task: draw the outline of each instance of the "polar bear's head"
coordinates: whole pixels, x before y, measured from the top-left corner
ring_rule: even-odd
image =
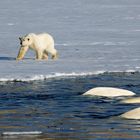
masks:
[[[20,45],[24,47],[24,46],[28,46],[32,45],[33,40],[32,42],[32,36],[31,35],[27,35],[23,37],[19,37],[20,41]]]

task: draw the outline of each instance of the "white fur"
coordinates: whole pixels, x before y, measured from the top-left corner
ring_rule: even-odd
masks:
[[[140,107],[135,109],[134,109],[127,112],[121,115],[120,117],[128,119],[140,119]]]
[[[54,40],[52,36],[46,33],[38,34],[31,33],[27,35],[21,38],[20,37],[21,43],[21,47],[19,53],[17,57],[18,60],[19,58],[19,60],[23,58],[26,52],[29,48],[34,50],[36,53],[36,59],[48,59],[48,54],[51,54],[53,59],[56,59],[57,57],[57,51],[54,47]]]
[[[125,96],[132,96],[136,94],[132,92],[127,90],[117,88],[107,87],[99,87],[91,89],[83,94],[84,95],[88,95],[99,96],[110,97]]]

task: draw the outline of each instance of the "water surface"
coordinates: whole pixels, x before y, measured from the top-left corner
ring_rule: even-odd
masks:
[[[82,94],[89,89],[95,87],[104,86],[117,87],[133,91],[139,96],[140,90],[140,83],[139,79],[140,77],[140,73],[136,72],[135,73],[107,73],[96,75],[89,76],[67,77],[62,77],[50,79],[44,81],[22,82],[17,82],[1,83],[0,88],[0,132],[16,132],[41,131],[42,133],[41,135],[33,136],[39,139],[52,139],[56,140],[63,139],[77,140],[75,139],[83,140],[81,139],[90,140],[94,138],[99,139],[139,139],[140,137],[139,133],[140,125],[139,120],[126,120],[119,117],[119,115],[131,109],[135,108],[139,106],[138,104],[134,105],[123,104],[119,102],[125,97],[115,98],[109,98],[95,97],[83,96]],[[31,136],[23,136],[24,140],[25,139],[31,139]],[[1,138],[12,138],[9,136],[4,136]],[[22,136],[15,136],[14,137],[21,138]]]

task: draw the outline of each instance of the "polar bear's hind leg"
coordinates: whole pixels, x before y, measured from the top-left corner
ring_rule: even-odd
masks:
[[[52,54],[52,59],[54,60],[58,59],[58,52],[56,50],[55,54]]]
[[[44,51],[43,54],[42,59],[47,60],[48,60],[48,55],[47,51]]]

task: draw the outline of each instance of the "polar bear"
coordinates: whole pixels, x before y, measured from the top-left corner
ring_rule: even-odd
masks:
[[[29,34],[19,38],[20,40],[20,44],[21,46],[17,57],[16,60],[22,60],[25,54],[29,48],[34,50],[36,54],[36,58],[37,60],[46,59],[47,61],[48,57],[48,54],[51,54],[52,58],[53,59],[57,59],[58,55],[57,51],[54,47],[54,40],[52,36],[46,33],[38,34],[33,33],[29,33]]]
[[[112,97],[127,96],[131,96],[135,95],[135,93],[124,89],[109,87],[95,87],[97,88],[93,88],[84,93],[83,95],[88,95],[97,96]]]

